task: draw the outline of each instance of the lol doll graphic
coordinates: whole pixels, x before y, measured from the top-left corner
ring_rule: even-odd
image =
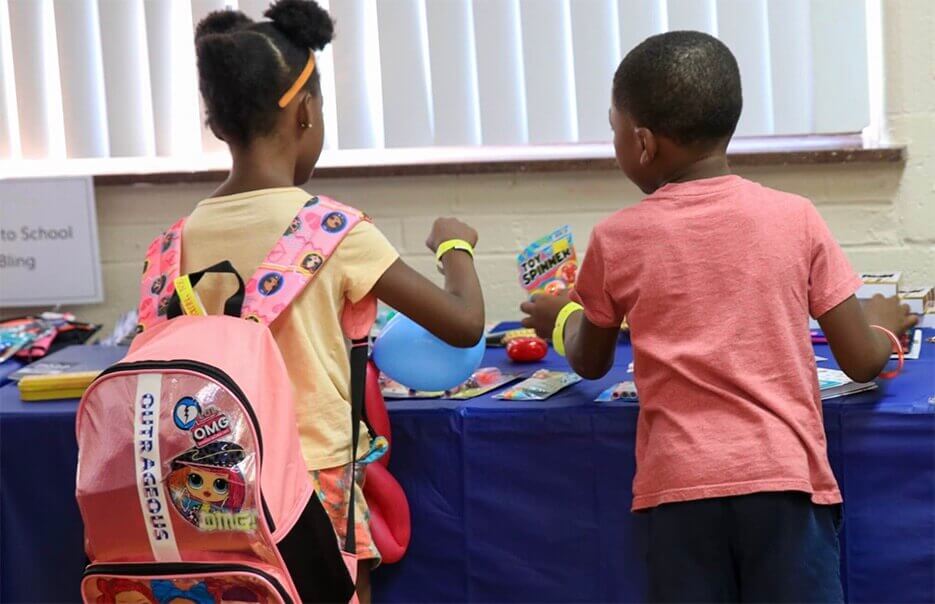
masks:
[[[218,602],[236,602],[265,604],[269,600],[256,585],[238,577],[210,578],[203,580],[152,580],[152,590],[158,604],[214,604]]]
[[[163,240],[161,250],[163,253],[167,251],[171,248],[175,238],[175,234],[172,232],[168,232],[163,236]]]
[[[160,299],[157,306],[157,315],[161,317],[166,315],[168,311],[169,304],[171,299],[168,295]]]
[[[159,604],[214,604],[220,600],[215,598],[204,581],[164,580],[153,580],[151,583],[154,596]]]
[[[142,582],[117,578],[98,578],[96,585],[97,589],[100,593],[96,600],[97,604],[157,604],[151,589]]]
[[[344,229],[347,223],[347,217],[343,214],[339,212],[331,212],[325,216],[322,222],[322,226],[328,233],[337,233]]]
[[[301,229],[302,223],[300,217],[295,216],[292,221],[285,231],[283,236],[288,236],[292,235]]]
[[[151,287],[151,292],[154,296],[160,294],[163,290],[166,284],[167,279],[166,275],[161,275],[153,281]]]
[[[323,260],[322,256],[316,253],[310,253],[304,257],[301,264],[302,268],[311,273],[315,272],[323,265]]]
[[[272,272],[263,276],[260,281],[258,288],[259,293],[264,296],[272,296],[280,290],[283,284],[283,277],[280,273]]]
[[[245,483],[243,475],[237,466],[245,457],[244,449],[235,443],[220,441],[215,441],[201,447],[190,449],[172,461],[168,482],[170,496],[176,508],[183,517],[196,527],[203,528],[202,516],[207,513],[218,512],[236,513],[240,511],[245,499]]]

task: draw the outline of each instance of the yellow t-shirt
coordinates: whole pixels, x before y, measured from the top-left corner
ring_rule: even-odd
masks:
[[[295,391],[296,411],[303,454],[309,470],[336,467],[350,462],[349,382],[350,376],[348,347],[341,329],[340,318],[346,299],[357,302],[369,294],[376,282],[400,256],[383,235],[372,223],[361,222],[350,231],[331,257],[306,288],[273,324],[271,329],[283,355]],[[228,259],[247,282],[303,205],[312,196],[298,187],[260,190],[202,200],[187,221],[183,232],[181,270],[183,274],[202,269]],[[235,291],[232,276],[207,275],[196,288],[209,314],[222,314],[224,301]],[[359,454],[366,451],[366,430],[362,427]]]

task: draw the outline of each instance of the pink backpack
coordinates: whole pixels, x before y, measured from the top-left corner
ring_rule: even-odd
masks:
[[[139,312],[141,331],[124,360],[106,370],[85,393],[77,412],[76,429],[79,450],[77,498],[85,526],[86,551],[90,561],[81,586],[84,602],[115,602],[121,594],[157,604],[183,598],[196,602],[353,602],[356,568],[352,488],[345,551],[340,551],[334,530],[309,481],[299,442],[291,384],[281,355],[268,327],[309,282],[364,214],[324,197],[314,197],[304,206],[247,285],[227,261],[178,280],[180,289],[195,285],[207,272],[229,273],[236,277],[239,287],[225,304],[225,316],[182,316],[187,296],[176,290],[181,252],[182,219],[152,244],[147,253]],[[368,336],[377,305],[372,298],[345,307],[341,323],[353,343],[354,366],[365,368]],[[362,375],[352,387],[352,443],[357,443],[364,396]],[[377,458],[387,443],[378,437],[368,460]]]

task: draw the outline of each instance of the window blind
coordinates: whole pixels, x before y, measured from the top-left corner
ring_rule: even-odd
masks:
[[[736,54],[743,77],[745,105],[737,134],[743,136],[857,132],[870,122],[865,2],[850,0],[371,0],[328,0],[321,3],[336,20],[336,40],[319,56],[326,116],[326,153],[353,149],[606,142],[611,136],[606,119],[612,75],[623,54],[648,35],[676,29],[697,29],[720,37]],[[204,110],[198,94],[192,30],[209,11],[236,7],[258,20],[268,0],[0,0],[0,159],[168,157],[183,158],[221,152],[223,146],[204,125]]]

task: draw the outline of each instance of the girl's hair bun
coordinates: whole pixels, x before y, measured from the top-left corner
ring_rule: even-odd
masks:
[[[265,11],[264,16],[271,20],[275,28],[296,45],[303,48],[310,48],[317,51],[322,49],[332,41],[334,29],[333,22],[328,13],[312,0],[277,0]]]
[[[205,36],[215,34],[225,34],[242,29],[254,23],[244,12],[227,9],[212,12],[199,22],[195,31],[195,39],[197,40]]]

